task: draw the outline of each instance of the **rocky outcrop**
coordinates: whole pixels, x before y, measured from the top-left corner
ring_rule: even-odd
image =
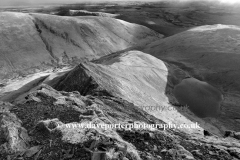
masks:
[[[120,51],[138,44],[145,43],[161,38],[162,36],[155,32],[143,26],[133,24],[123,21],[106,17],[61,17],[52,15],[5,12],[1,12],[0,15],[1,32],[0,47],[1,56],[0,63],[2,64],[0,67],[0,78],[2,79],[11,77],[22,76],[52,67],[58,67],[71,64],[75,65],[82,61],[85,59],[94,59],[113,52]]]
[[[230,131],[225,131],[225,135],[223,136],[228,137],[230,137],[240,140],[240,132]]]
[[[24,158],[25,159],[77,159],[86,160],[91,158],[96,159],[103,156],[111,160],[120,159],[128,160],[159,159],[166,159],[170,160],[179,159],[210,159],[219,158],[228,160],[233,159],[238,157],[240,147],[239,142],[233,139],[229,140],[222,138],[195,136],[176,130],[149,129],[137,128],[129,129],[125,128],[107,129],[103,127],[88,128],[80,127],[84,124],[93,124],[97,125],[122,123],[120,124],[129,124],[134,122],[154,124],[163,122],[152,116],[128,102],[116,97],[102,96],[83,96],[78,92],[71,92],[57,91],[46,85],[41,85],[37,90],[32,92],[26,97],[25,102],[12,107],[8,112],[1,113],[1,118],[5,116],[3,123],[10,122],[15,125],[7,126],[18,127],[19,137],[14,146],[18,152],[8,152],[7,148],[1,148],[0,157],[4,159]],[[6,132],[12,134],[18,132]],[[1,137],[1,144],[7,142],[3,142]],[[1,122],[1,128],[4,126]],[[18,134],[13,136],[16,138]]]
[[[115,130],[110,130],[102,128],[93,128],[89,130],[88,128],[81,128],[80,125],[84,123],[100,124],[126,123],[127,121],[134,121],[151,122],[147,117],[154,119],[155,118],[140,110],[132,104],[117,98],[105,97],[98,98],[90,96],[84,97],[77,92],[59,92],[46,85],[41,85],[37,91],[33,92],[27,96],[25,102],[14,107],[11,111],[13,112],[21,118],[23,122],[23,126],[27,128],[32,139],[31,144],[38,144],[37,146],[33,146],[24,153],[24,155],[33,156],[41,151],[41,158],[49,158],[49,154],[49,153],[54,152],[56,153],[50,156],[52,158],[72,158],[76,157],[84,159],[88,159],[89,144],[93,143],[93,140],[100,134],[104,140],[113,139],[115,143],[114,144],[107,154],[108,157],[112,157],[119,155],[121,150],[115,150],[114,146],[118,148],[124,148],[124,145],[127,146],[125,155],[129,156],[136,160],[141,159],[136,150],[135,146],[122,139]],[[62,150],[56,151],[57,147],[61,147]],[[49,146],[44,144],[50,140]]]
[[[21,122],[14,114],[7,112],[5,112],[0,115],[0,137],[1,141],[0,150],[0,154],[4,155],[8,155],[25,151],[27,149],[28,141],[30,140],[27,133],[27,132],[28,131],[21,126]]]
[[[5,102],[0,101],[0,113],[9,112],[10,108],[11,110],[13,106],[11,103]]]
[[[23,127],[22,126],[22,122],[15,114],[10,112],[10,110],[14,107],[10,103],[0,102],[0,156],[1,158],[5,157],[5,158],[9,156],[10,155],[15,155],[20,154],[28,149],[30,138],[28,135],[27,130]]]

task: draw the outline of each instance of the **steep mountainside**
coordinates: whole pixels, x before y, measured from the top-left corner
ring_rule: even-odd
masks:
[[[186,110],[182,107],[179,107],[177,102],[173,95],[173,90],[174,86],[180,83],[184,79],[189,76],[186,72],[174,66],[164,62],[152,56],[139,51],[128,51],[126,52],[113,54],[106,56],[94,61],[93,63],[85,63],[81,64],[68,73],[47,83],[53,86],[55,89],[69,92],[77,90],[83,95],[101,95],[118,97],[126,100],[145,110],[149,113],[166,122],[166,123],[170,122],[176,124],[192,124],[196,122],[200,124],[203,129],[194,129],[185,128],[181,130],[191,133],[203,134],[203,130],[204,129],[208,130],[220,136],[226,129],[223,125],[222,128],[217,128],[214,123],[209,123],[197,117],[187,109]],[[204,108],[200,108],[200,112],[204,112]]]
[[[138,44],[147,43],[162,37],[162,36],[151,30],[143,26],[133,24],[120,20],[104,17],[81,17],[77,18],[67,17],[60,17],[51,15],[37,14],[30,14],[6,12],[2,12],[0,15],[0,37],[0,53],[2,58],[0,60],[0,79],[26,74],[55,66],[70,64],[78,64],[80,59],[90,59],[97,58],[104,55],[131,47]]]

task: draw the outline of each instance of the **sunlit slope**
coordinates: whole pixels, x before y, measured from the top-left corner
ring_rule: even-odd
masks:
[[[79,63],[80,59],[88,58],[90,59],[95,58],[130,47],[140,43],[144,43],[159,39],[162,36],[143,26],[133,24],[112,18],[102,17],[85,17],[79,18],[52,16],[54,15],[32,14],[2,12],[4,13],[0,13],[0,28],[1,32],[0,47],[1,60],[0,73],[0,78],[12,77],[14,72],[17,75],[33,72],[54,66],[63,65],[71,63]]]
[[[44,41],[50,46],[49,50],[54,56],[58,57],[62,56],[62,52],[66,52],[68,56],[72,57],[80,54],[83,56],[81,57],[90,56],[93,58],[98,58],[99,56],[106,55],[110,53],[125,49],[141,42],[148,42],[161,36],[155,32],[143,26],[138,25],[111,18],[103,17],[87,17],[89,16],[81,17],[62,17],[50,15],[38,14],[32,14],[33,17],[37,26],[41,32],[41,36],[44,37]]]
[[[18,73],[26,69],[31,69],[33,72],[39,65],[44,66],[43,62],[44,63],[50,63],[51,56],[47,50],[45,45],[40,37],[38,32],[35,27],[35,25],[32,20],[32,17],[27,14],[17,13],[0,13],[0,57],[1,55],[0,62],[0,80],[6,76],[11,76],[15,73],[20,74]]]
[[[89,94],[100,92],[100,94],[105,91],[112,95],[116,96],[121,97],[140,106],[141,105],[151,105],[162,104],[167,101],[165,94],[165,90],[167,81],[168,69],[162,61],[155,58],[151,56],[138,51],[130,51],[119,55],[120,54],[112,55],[108,56],[96,61],[95,63],[82,64],[77,67],[64,77],[64,79],[54,87],[59,90],[70,91],[77,90],[84,95]],[[93,82],[97,84],[96,86],[88,84]],[[85,77],[92,77],[87,82]],[[92,87],[86,87],[90,85]]]
[[[61,77],[53,80],[50,84],[57,90],[70,92],[71,91],[79,91],[82,95],[107,96],[119,97],[130,102],[143,109],[147,107],[147,112],[166,122],[169,122],[177,124],[190,124],[198,122],[206,128],[210,126],[215,129],[214,132],[219,134],[219,131],[209,124],[205,124],[202,120],[198,118],[191,113],[188,114],[187,110],[179,110],[180,108],[172,105],[169,102],[172,97],[172,86],[181,82],[181,80],[188,76],[185,72],[154,57],[139,51],[129,51],[119,54],[112,54],[101,58],[91,63],[85,63],[81,64],[68,73]],[[186,128],[182,130],[189,132],[202,133],[202,129]]]

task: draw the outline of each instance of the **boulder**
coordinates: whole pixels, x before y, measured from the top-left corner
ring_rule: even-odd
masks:
[[[227,131],[225,131],[225,133],[224,137],[230,137],[240,140],[240,132],[237,132],[229,130]]]
[[[27,130],[21,126],[21,124],[22,122],[17,118],[15,114],[9,112],[5,112],[1,114],[0,115],[0,155],[6,155],[15,154],[19,152],[25,152],[28,147],[28,143],[30,140],[30,138],[27,133]]]

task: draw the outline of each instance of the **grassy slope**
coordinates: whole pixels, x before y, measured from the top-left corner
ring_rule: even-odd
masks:
[[[239,69],[239,65],[240,57],[239,53],[240,49],[239,45],[240,43],[239,35],[240,31],[240,28],[236,26],[220,25],[214,25],[212,26],[206,26],[198,27],[182,33],[177,34],[173,36],[167,38],[161,41],[154,42],[144,49],[143,48],[144,52],[148,53],[169,63],[177,66],[187,72],[192,76],[200,80],[205,81],[218,88],[224,95],[224,100],[222,104],[222,114],[221,120],[224,126],[228,126],[233,129],[239,129],[239,126],[236,127],[237,121],[231,121],[230,119],[234,120],[235,118],[239,117],[239,109],[238,105],[239,101],[239,94],[240,84],[238,80],[240,78]]]
[[[92,59],[133,46],[139,43],[147,43],[161,38],[161,35],[143,26],[137,25],[106,17],[86,17],[78,18],[62,17],[38,14],[31,14],[31,15],[22,13],[2,12],[0,13],[1,21],[1,31],[0,48],[1,56],[0,77],[2,79],[4,78],[27,74],[51,67],[68,64],[78,64],[80,59]]]

